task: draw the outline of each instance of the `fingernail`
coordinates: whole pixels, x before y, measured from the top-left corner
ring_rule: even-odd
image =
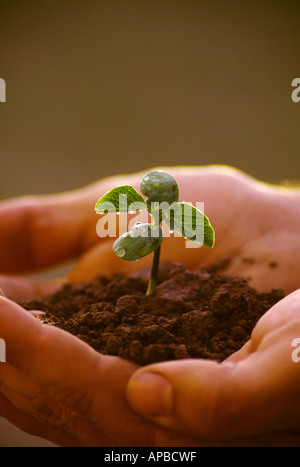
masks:
[[[133,409],[143,414],[153,416],[163,416],[170,415],[172,411],[173,401],[172,387],[168,380],[160,374],[152,372],[140,372],[132,378],[129,383],[127,393],[129,401]]]

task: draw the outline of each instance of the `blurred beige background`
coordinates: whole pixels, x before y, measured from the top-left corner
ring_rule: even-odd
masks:
[[[298,178],[300,165],[299,153],[300,145],[300,105],[291,101],[292,79],[300,76],[300,53],[299,2],[279,1],[124,0],[34,1],[1,1],[0,62],[0,76],[6,80],[8,102],[0,104],[0,149],[1,165],[0,178],[1,198],[23,194],[52,192],[79,187],[107,175],[142,170],[155,165],[201,164],[220,163],[236,166],[256,177],[273,182],[286,178]]]
[[[48,193],[76,188],[112,174],[136,171],[159,165],[225,164],[235,166],[260,179],[272,182],[299,178],[300,160],[300,105],[291,100],[291,81],[300,75],[300,3],[295,1],[157,0],[114,0],[30,1],[1,1],[0,56],[0,77],[6,80],[7,103],[0,103],[0,198],[36,193]],[[22,433],[1,420],[0,425],[0,446],[49,445]]]

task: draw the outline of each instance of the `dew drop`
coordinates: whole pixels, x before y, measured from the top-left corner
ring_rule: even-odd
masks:
[[[144,181],[149,181],[150,179],[150,177],[149,176],[145,176],[144,179]]]
[[[123,257],[124,257],[126,253],[126,249],[122,247],[117,247],[115,251],[115,252],[118,256],[122,258]]]

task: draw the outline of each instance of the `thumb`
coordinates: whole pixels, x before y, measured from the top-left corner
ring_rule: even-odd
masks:
[[[196,360],[181,360],[150,365],[135,373],[129,382],[127,389],[127,397],[132,408],[141,414],[149,417],[157,423],[172,429],[205,439],[220,438],[226,432],[225,425],[231,425],[235,409],[228,410],[228,400],[232,395],[232,380],[229,374],[233,372],[231,366],[210,361]],[[237,409],[236,398],[235,393],[235,406]]]
[[[287,429],[286,423],[291,411],[289,396],[285,398],[287,391],[282,377],[274,366],[274,357],[269,360],[265,354],[259,355],[254,354],[249,355],[245,360],[234,362],[229,361],[221,363],[203,360],[183,360],[159,363],[145,367],[134,374],[128,384],[127,391],[128,402],[135,411],[149,418],[156,423],[183,433],[209,440],[231,439]],[[298,382],[295,386],[293,391],[297,391]]]

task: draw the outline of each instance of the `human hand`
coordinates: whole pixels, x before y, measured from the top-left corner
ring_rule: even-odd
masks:
[[[130,380],[127,389],[127,398],[134,410],[160,425],[199,439],[223,442],[230,446],[300,446],[300,399],[299,395],[300,375],[300,348],[294,346],[300,338],[300,289],[290,294],[270,309],[257,323],[250,339],[243,348],[221,363],[198,359],[180,360],[149,365],[137,371]]]
[[[160,427],[136,414],[130,409],[125,396],[125,389],[129,378],[138,366],[120,358],[101,355],[79,339],[60,329],[45,325],[15,303],[2,296],[0,296],[0,323],[1,337],[5,340],[7,352],[5,363],[0,363],[0,414],[18,427],[27,432],[45,438],[58,445],[71,447],[82,446],[102,446],[106,447],[129,446],[201,446],[201,440]]]
[[[217,264],[225,275],[246,277],[258,291],[268,291],[272,288],[281,288],[287,294],[300,286],[298,267],[300,260],[300,190],[269,185],[258,181],[235,169],[223,166],[162,168],[174,176],[178,182],[180,199],[194,204],[198,201],[205,202],[205,212],[215,229],[216,241],[214,248],[185,248],[185,239],[173,237],[164,239],[161,255],[162,260],[181,262],[190,268],[210,267]],[[12,298],[28,299],[48,292],[60,286],[60,282],[32,282],[6,275],[34,271],[55,266],[63,261],[76,260],[68,278],[72,282],[92,279],[101,274],[110,275],[117,271],[126,273],[152,263],[149,255],[137,262],[127,262],[116,256],[111,248],[115,238],[107,237],[99,240],[96,233],[96,223],[99,218],[94,211],[94,206],[99,197],[117,185],[130,184],[138,189],[143,173],[106,178],[79,190],[53,195],[17,198],[0,202],[0,273],[0,287]]]
[[[250,341],[238,352],[221,364],[202,360],[177,361],[155,364],[141,369],[131,378],[127,390],[128,401],[135,410],[159,424],[203,439],[226,440],[233,445],[300,445],[300,428],[299,419],[300,401],[298,391],[300,375],[299,367],[291,358],[293,349],[291,345],[294,339],[300,337],[300,292],[296,290],[274,307],[258,322]],[[211,255],[203,251],[191,250],[195,256],[196,267],[209,265],[213,262],[228,260],[229,264],[224,272],[230,275],[250,276],[252,285],[262,292],[275,287],[281,288],[288,294],[299,287],[299,229],[300,225],[299,190],[288,190],[263,184],[229,173],[229,177],[203,171],[199,181],[199,191],[204,190],[206,212],[216,230],[216,246]]]
[[[161,259],[180,261],[192,268],[209,266],[216,263],[227,263],[225,274],[251,276],[253,285],[259,290],[268,290],[272,287],[281,287],[288,293],[299,286],[299,277],[294,273],[299,263],[299,191],[282,189],[261,184],[235,170],[214,167],[200,168],[189,169],[166,169],[175,176],[179,183],[181,198],[189,202],[205,201],[205,211],[216,230],[216,245],[212,251],[205,248],[185,249],[181,239],[175,238],[165,239]],[[60,261],[76,257],[77,263],[70,275],[70,280],[77,281],[88,279],[102,273],[124,272],[147,263],[147,258],[140,261],[138,265],[122,261],[113,254],[111,246],[114,239],[99,240],[96,235],[93,207],[98,197],[117,184],[130,183],[137,187],[142,175],[138,174],[133,176],[113,177],[76,192],[31,199],[18,199],[2,203],[0,214],[5,221],[1,223],[0,244],[0,257],[3,272],[13,273],[53,265]],[[54,283],[33,284],[20,278],[3,276],[0,285],[9,296],[16,299],[30,299],[37,293],[42,293],[58,285]],[[124,370],[128,379],[128,362],[117,358],[119,374]],[[64,359],[62,363],[67,374],[68,363]],[[21,407],[22,413],[29,409],[26,405]],[[114,392],[110,391],[109,397],[114,401]],[[135,429],[129,434],[135,439]],[[213,362],[194,361],[200,364]],[[150,387],[146,394],[151,398]],[[274,221],[274,211],[277,215]],[[15,338],[10,343],[17,342]],[[109,359],[108,367],[112,365]],[[48,372],[48,367],[43,371]]]
[[[103,356],[75,337],[57,328],[45,325],[19,306],[5,298],[0,297],[0,329],[7,346],[7,363],[0,363],[0,415],[27,432],[47,439],[61,446],[140,446],[144,447],[241,446],[300,446],[299,363],[292,360],[292,341],[300,335],[300,292],[294,292],[276,305],[258,321],[251,340],[238,352],[221,364],[204,360],[186,360],[156,364],[140,369],[134,364],[117,357]],[[160,375],[158,381],[153,380],[152,375]],[[139,377],[146,372],[146,381]],[[127,401],[125,396],[127,386]]]
[[[204,201],[205,211],[215,229],[216,241],[214,248],[185,248],[186,240],[177,237],[165,238],[161,251],[161,260],[180,262],[192,269],[217,267],[224,275],[245,277],[252,286],[261,292],[280,287],[287,294],[300,286],[300,278],[298,274],[298,266],[300,259],[300,188],[286,188],[262,183],[237,170],[227,167],[207,166],[209,167],[177,168],[164,168],[178,180],[180,199],[194,204],[198,201]],[[70,275],[69,280],[79,281],[87,277],[92,278],[99,274],[110,274],[116,272],[128,272],[151,264],[152,259],[148,256],[136,262],[128,262],[117,257],[111,248],[115,238],[107,238],[95,244],[81,256]],[[125,182],[133,185],[137,190],[143,174],[135,174],[127,178]],[[119,179],[111,179],[109,189],[119,184]]]

